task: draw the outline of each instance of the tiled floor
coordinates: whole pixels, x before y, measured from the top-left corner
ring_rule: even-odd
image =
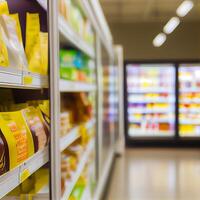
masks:
[[[117,158],[113,173],[112,179],[109,187],[109,191],[107,196],[104,200],[200,200],[200,149],[195,150],[179,149],[130,149],[126,151],[124,156],[120,158]]]

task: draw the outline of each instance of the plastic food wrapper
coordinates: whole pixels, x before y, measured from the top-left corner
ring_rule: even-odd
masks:
[[[5,138],[5,140],[8,146],[9,158],[9,170],[13,169],[14,168],[19,165],[34,154],[34,148],[33,139],[30,131],[24,120],[20,111],[16,111],[18,112],[8,112],[0,113],[0,128],[1,133]]]
[[[19,30],[19,26],[17,29],[17,24],[16,19],[17,19],[16,15],[14,20],[11,16],[3,14],[4,15],[0,15],[0,25],[2,32],[2,37],[6,45],[8,50],[9,60],[12,60],[13,63],[10,64],[21,70],[27,68],[27,61],[22,42],[20,42],[18,34]],[[17,66],[16,64],[17,62]],[[17,30],[18,28],[18,31]]]

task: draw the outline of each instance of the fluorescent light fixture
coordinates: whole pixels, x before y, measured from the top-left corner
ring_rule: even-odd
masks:
[[[194,5],[192,0],[185,0],[185,2],[184,0],[178,8],[177,8],[176,12],[179,17],[183,17],[187,15],[193,7]]]
[[[165,42],[167,38],[166,34],[162,33],[160,33],[154,38],[153,43],[153,44],[155,47],[159,47],[162,46],[164,42]]]
[[[163,30],[166,34],[169,34],[173,32],[180,23],[180,19],[177,17],[172,17],[167,23],[164,27]]]

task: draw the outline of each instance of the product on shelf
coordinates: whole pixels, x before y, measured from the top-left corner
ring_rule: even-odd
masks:
[[[70,80],[75,81],[88,82],[92,82],[93,80],[92,74],[94,74],[94,72],[88,58],[85,56],[79,51],[75,50],[71,50],[61,49],[60,52],[60,75],[62,79]]]
[[[40,74],[46,75],[48,70],[48,33],[44,33],[40,32],[40,27],[39,14],[35,13],[27,13],[26,20],[27,18],[26,25],[26,53],[28,60],[28,69],[32,72]]]
[[[0,112],[0,175],[10,170],[11,170],[19,165],[38,151],[43,149],[49,142],[49,126],[44,118],[42,113],[46,113],[47,117],[49,117],[48,108],[49,104],[48,101],[33,101],[25,103],[17,104],[12,103],[11,93],[4,93],[4,97],[3,101],[9,98],[7,104],[1,106],[1,110],[4,112]],[[35,107],[29,106],[30,104],[35,105]]]
[[[22,70],[22,69],[27,67],[27,60],[24,49],[23,45],[19,38],[17,29],[18,29],[19,31],[20,27],[17,28],[17,24],[16,20],[12,17],[8,15],[4,14],[2,15],[0,15],[0,25],[3,37],[6,42],[7,48],[8,50],[9,60],[13,60],[11,61],[16,64],[15,68]],[[18,16],[16,16],[17,22],[18,20]]]
[[[48,71],[48,33],[40,32],[40,28],[39,15],[38,13],[27,13],[26,24],[26,44],[25,51],[23,45],[21,29],[21,25],[19,19],[19,13],[10,14],[7,2],[3,0],[0,3],[0,44],[1,42],[0,49],[0,67],[11,67],[20,70],[28,71],[44,75],[47,75]]]
[[[129,134],[131,137],[138,136],[170,136],[174,133],[175,125],[175,67],[172,65],[142,65],[131,65],[127,65],[127,78],[128,106],[127,110],[128,112]]]
[[[61,124],[61,133],[60,133],[62,136],[68,134],[70,129],[75,126],[78,125],[82,124],[89,121],[93,116],[94,115],[93,111],[93,107],[92,102],[90,99],[89,94],[83,93],[72,93],[70,94],[66,94],[63,96],[61,108],[62,112],[61,113],[60,126]]]
[[[4,136],[8,146],[9,158],[9,169],[10,170],[17,166],[34,154],[34,148],[33,139],[31,133],[26,124],[20,111],[15,111],[17,112],[10,112],[0,113],[0,124],[1,134]]]
[[[59,12],[65,21],[66,20],[69,24],[74,30],[77,33],[88,43],[91,45],[93,45],[94,41],[94,32],[93,32],[91,23],[85,18],[82,12],[77,5],[74,4],[74,1],[70,0],[59,0]]]

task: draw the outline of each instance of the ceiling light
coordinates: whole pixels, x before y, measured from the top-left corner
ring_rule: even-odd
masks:
[[[185,0],[185,2],[184,0],[178,8],[177,8],[176,12],[179,17],[183,17],[187,15],[193,7],[194,6],[193,1],[189,0]]]
[[[179,24],[180,23],[180,19],[177,17],[172,17],[167,23],[164,27],[163,30],[166,34],[169,34],[173,32]]]
[[[161,33],[159,34],[155,37],[153,41],[153,45],[156,47],[160,47],[166,40],[167,37],[166,36],[164,33]]]

